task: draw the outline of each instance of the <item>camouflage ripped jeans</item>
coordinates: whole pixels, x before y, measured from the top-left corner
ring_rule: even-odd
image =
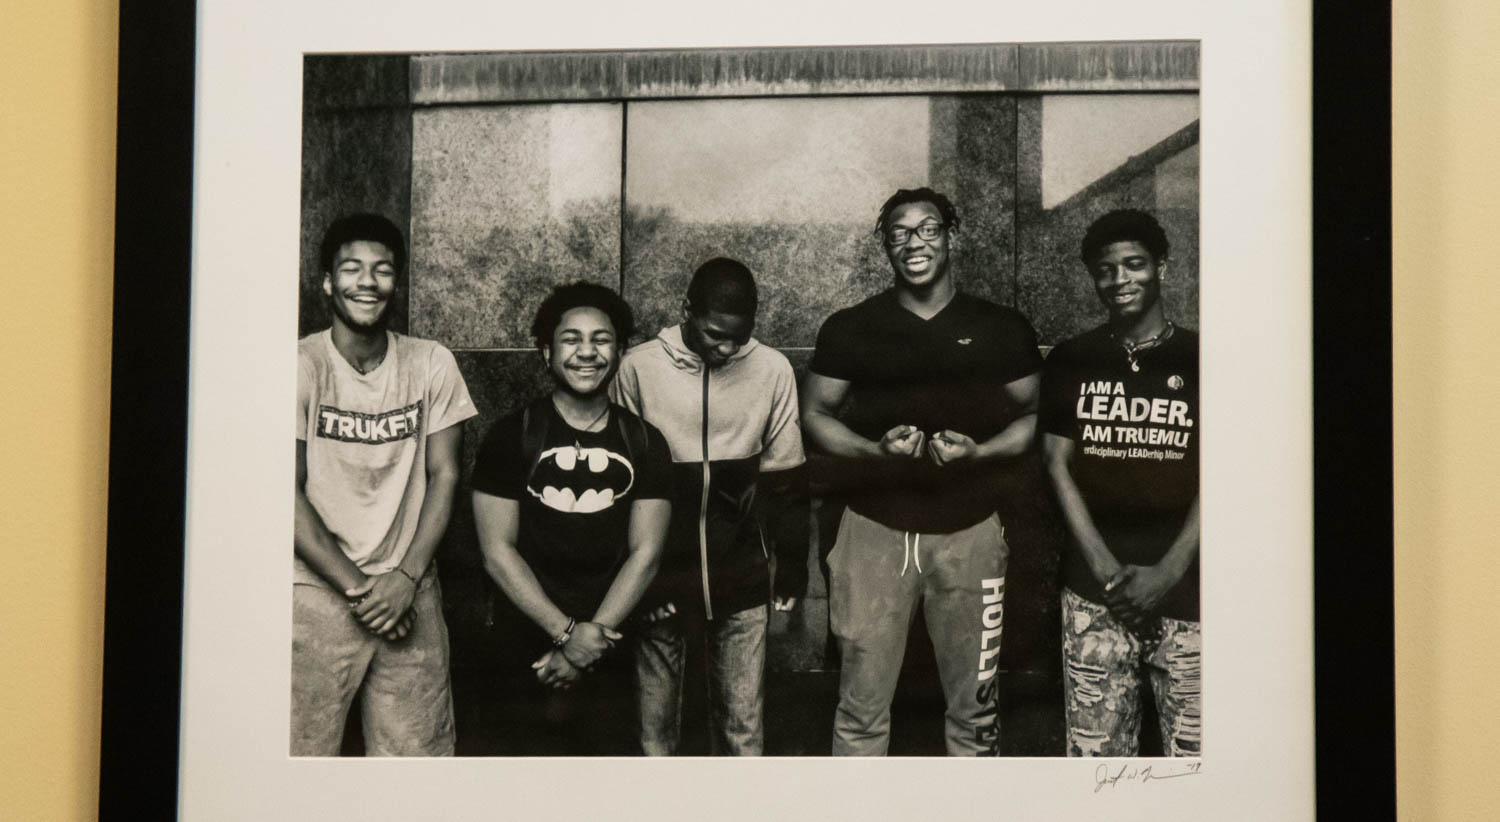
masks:
[[[1141,723],[1141,667],[1149,670],[1165,752],[1171,756],[1201,756],[1201,637],[1200,623],[1162,617],[1161,642],[1147,653],[1141,640],[1111,615],[1107,608],[1063,589],[1062,610],[1065,716],[1069,756],[1127,757],[1137,755]]]

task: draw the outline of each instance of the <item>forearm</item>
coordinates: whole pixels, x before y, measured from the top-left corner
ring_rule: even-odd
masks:
[[[511,544],[483,545],[484,566],[486,571],[507,598],[551,638],[562,633],[567,627],[570,616],[557,607],[544,592],[533,571]],[[574,614],[573,619],[581,618]]]
[[[598,609],[590,620],[604,626],[617,629],[629,615],[655,576],[659,562],[659,552],[632,551],[612,582]]]
[[[612,628],[618,628],[629,615],[656,575],[665,539],[671,508],[667,500],[638,500],[633,503],[628,537],[629,551],[626,560],[612,582],[599,607],[590,621]]]
[[[416,530],[406,555],[397,567],[414,580],[420,580],[428,568],[450,520],[457,481],[456,471],[443,471],[428,474],[426,491],[420,511]]]
[[[1097,579],[1103,584],[1121,568],[1119,561],[1108,548],[1091,516],[1067,465],[1055,460],[1049,460],[1047,468],[1049,478],[1063,515],[1065,528]]]
[[[1181,530],[1169,549],[1158,564],[1172,573],[1175,579],[1181,579],[1197,557],[1200,543],[1200,526],[1199,501],[1196,496],[1190,507]]]
[[[298,488],[295,494],[294,535],[294,554],[337,590],[341,592],[357,588],[366,581],[366,575],[347,557],[306,496],[302,489]]]
[[[1018,457],[1030,450],[1035,440],[1037,414],[1031,412],[1016,418],[996,435],[978,444],[975,459],[998,459]]]
[[[833,415],[817,409],[809,409],[802,417],[803,433],[824,451],[832,455],[848,457],[879,457],[884,455],[879,442],[868,440],[854,432]]]

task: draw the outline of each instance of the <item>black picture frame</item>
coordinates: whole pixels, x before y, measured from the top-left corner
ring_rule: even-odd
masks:
[[[1315,609],[1316,678],[1317,800],[1319,815],[1394,820],[1395,802],[1391,414],[1390,7],[1381,3],[1352,15],[1343,3],[1313,2],[1313,230]],[[99,811],[102,819],[173,819],[178,805],[184,560],[196,10],[192,0],[123,0],[120,11],[115,273],[105,650]],[[1359,688],[1333,688],[1353,670],[1359,670]]]

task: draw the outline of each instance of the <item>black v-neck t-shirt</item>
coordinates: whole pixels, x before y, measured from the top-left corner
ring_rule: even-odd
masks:
[[[960,292],[939,313],[925,320],[901,306],[891,289],[829,316],[820,330],[810,368],[815,374],[851,383],[840,418],[854,433],[876,442],[895,425],[914,425],[929,435],[948,428],[983,442],[1001,431],[1020,414],[1003,390],[1008,383],[1038,373],[1042,364],[1033,328],[1018,311]],[[819,480],[844,498],[852,510],[891,528],[920,533],[951,533],[981,522],[997,509],[1002,467],[993,462],[960,462],[939,468],[928,459],[886,457],[875,459],[836,458],[822,462]]]

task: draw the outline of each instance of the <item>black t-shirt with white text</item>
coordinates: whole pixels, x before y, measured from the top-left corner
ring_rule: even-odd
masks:
[[[1112,554],[1123,564],[1151,565],[1160,560],[1178,536],[1199,488],[1199,342],[1197,332],[1177,326],[1166,340],[1134,355],[1140,370],[1132,370],[1125,348],[1111,337],[1108,327],[1100,327],[1056,347],[1046,359],[1038,424],[1040,431],[1074,440],[1072,474],[1091,517]],[[1165,617],[1198,620],[1198,565],[1196,558],[1182,580],[1168,593],[1160,608]],[[1081,597],[1100,602],[1103,588],[1089,569],[1078,547],[1070,539],[1063,560],[1064,583]]]
[[[819,375],[851,383],[841,419],[856,434],[877,442],[895,425],[915,425],[929,436],[947,428],[982,442],[1001,432],[1020,412],[1003,391],[1007,384],[1036,373],[1042,365],[1034,330],[1018,311],[960,292],[939,313],[925,320],[901,306],[891,289],[831,315],[820,330],[809,370]],[[851,509],[890,528],[921,533],[951,533],[981,522],[997,509],[1005,467],[991,462],[958,462],[939,468],[927,458],[880,458],[823,460],[814,480],[845,496]]]
[[[637,499],[669,499],[671,495],[670,452],[659,430],[622,408],[612,405],[606,425],[600,431],[586,432],[571,428],[548,403],[546,434],[534,472],[522,449],[523,410],[496,421],[488,433],[476,457],[471,483],[474,491],[519,501],[520,513],[516,549],[535,574],[543,590],[557,607],[580,621],[591,619],[627,556],[631,502]],[[646,425],[646,453],[630,455],[617,415],[625,415],[624,425]]]

